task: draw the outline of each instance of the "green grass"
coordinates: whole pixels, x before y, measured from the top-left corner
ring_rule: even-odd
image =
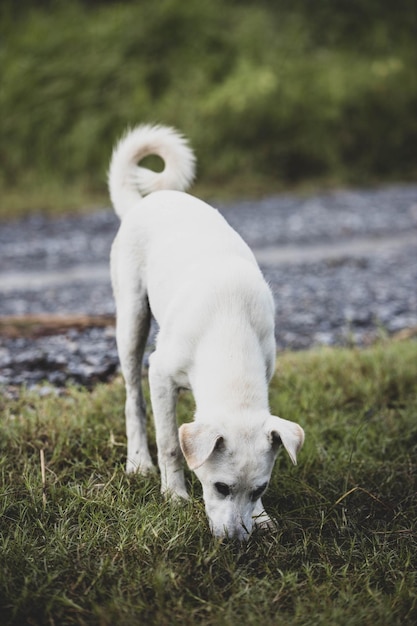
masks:
[[[158,479],[124,475],[125,447],[122,381],[96,387],[91,393],[83,389],[69,389],[62,397],[41,397],[23,390],[17,400],[2,399],[0,477],[0,624],[68,624],[127,625],[134,624],[281,625],[345,625],[416,624],[417,618],[417,342],[411,341],[382,343],[363,351],[353,349],[321,350],[280,356],[271,391],[271,409],[283,417],[299,421],[306,430],[306,443],[294,468],[283,454],[277,462],[265,503],[278,522],[276,533],[253,536],[246,545],[216,541],[209,534],[197,481],[188,475],[194,501],[178,509],[160,498]],[[193,401],[185,395],[180,401],[180,419],[190,419]],[[46,487],[43,499],[40,450],[45,451]],[[155,453],[153,430],[150,424],[151,447]]]

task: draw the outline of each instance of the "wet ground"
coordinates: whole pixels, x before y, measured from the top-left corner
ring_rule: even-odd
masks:
[[[222,213],[253,249],[275,296],[276,306],[276,334],[278,349],[299,349],[319,345],[368,344],[381,334],[390,334],[417,327],[417,184],[370,190],[340,191],[306,197],[289,194],[219,206]],[[6,316],[49,315],[113,316],[114,308],[109,279],[108,260],[111,243],[117,231],[118,221],[111,210],[103,209],[86,216],[75,216],[51,220],[41,216],[0,224],[0,320]],[[31,386],[45,379],[52,385],[61,386],[70,381],[90,385],[99,380],[108,380],[117,371],[118,361],[112,325],[79,327],[75,325],[57,333],[47,330],[28,337],[26,333],[3,333],[0,337],[0,385],[9,386],[24,384]]]

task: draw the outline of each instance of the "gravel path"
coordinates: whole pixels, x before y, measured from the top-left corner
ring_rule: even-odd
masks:
[[[243,201],[219,207],[228,221],[253,248],[276,299],[276,335],[279,349],[298,349],[320,344],[369,343],[380,333],[392,333],[417,326],[417,184],[372,190],[341,191],[306,197],[290,194],[271,197],[258,201]],[[109,250],[119,222],[111,210],[101,210],[89,215],[49,220],[41,216],[0,224],[0,316],[39,314],[70,314],[113,315],[114,308],[109,279],[108,262]],[[33,338],[0,336],[0,385],[35,384],[44,379],[59,387],[69,380],[85,384],[108,379],[117,370],[118,364],[113,327],[80,330],[72,329],[62,334]]]

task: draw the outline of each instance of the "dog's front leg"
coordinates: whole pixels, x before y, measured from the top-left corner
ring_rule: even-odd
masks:
[[[158,450],[158,462],[161,474],[161,491],[166,497],[188,499],[188,496],[185,485],[183,465],[183,458],[179,442],[178,429],[176,419],[176,403],[178,391],[171,377],[158,367],[156,352],[150,357],[149,378],[152,405],[155,424],[157,446]]]

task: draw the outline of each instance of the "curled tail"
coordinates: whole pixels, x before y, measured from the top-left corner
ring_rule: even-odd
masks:
[[[127,132],[119,141],[113,150],[108,175],[108,183],[110,195],[116,214],[121,218],[145,195],[158,190],[169,189],[183,191],[189,187],[195,175],[195,157],[185,138],[172,128],[163,126],[141,125]],[[163,159],[165,166],[163,172],[156,172],[138,165],[141,160],[148,155],[156,155]]]

